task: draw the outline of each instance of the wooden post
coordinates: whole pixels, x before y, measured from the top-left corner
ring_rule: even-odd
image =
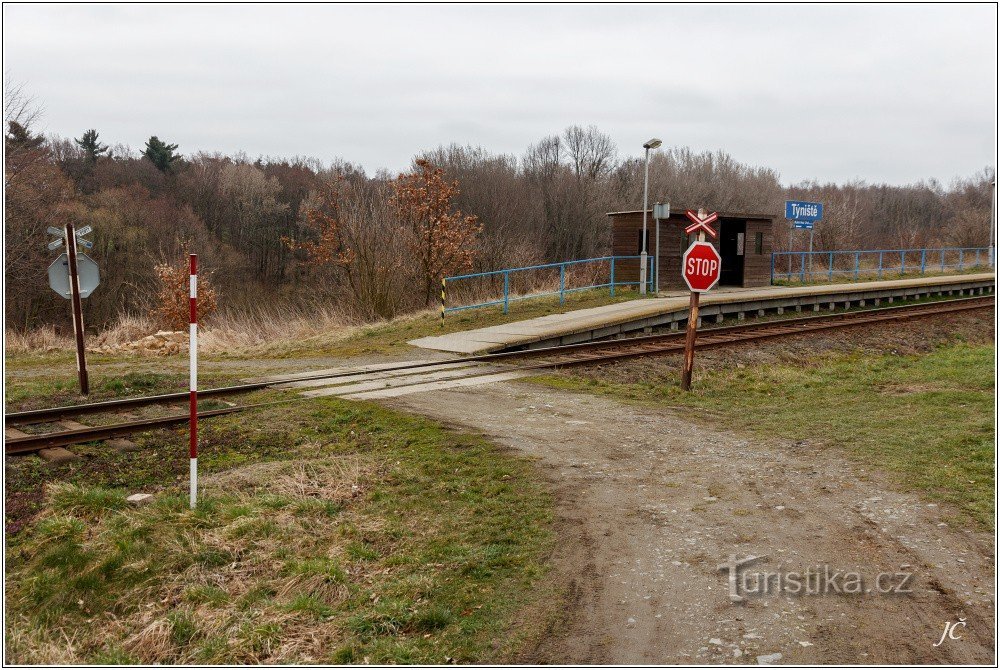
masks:
[[[682,377],[682,390],[686,391],[690,390],[693,368],[696,337],[697,337],[697,326],[699,302],[699,293],[692,291],[690,296],[689,311],[685,342],[684,365]]]
[[[64,230],[65,242],[67,250],[69,281],[71,292],[71,300],[74,332],[76,344],[76,356],[80,389],[83,395],[89,395],[89,381],[86,363],[84,340],[85,335],[82,314],[82,304],[77,259],[77,247],[74,224],[70,221],[65,224]]]
[[[682,376],[682,390],[689,392],[692,378],[697,330],[699,299],[699,292],[692,291],[690,296],[689,311],[685,342],[684,365]],[[706,238],[704,231],[698,231],[697,241],[704,242]],[[702,209],[698,209],[698,216],[704,218],[706,212]]]

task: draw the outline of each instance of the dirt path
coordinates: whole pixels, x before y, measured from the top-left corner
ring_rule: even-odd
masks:
[[[553,559],[555,574],[569,593],[564,617],[523,661],[553,663],[993,663],[994,557],[989,535],[947,527],[940,510],[909,495],[891,493],[831,451],[783,442],[751,441],[733,433],[709,431],[668,410],[644,410],[642,414],[608,399],[545,389],[527,384],[507,383],[469,389],[443,390],[391,399],[390,404],[483,433],[537,460],[556,497],[558,543]],[[731,600],[728,570],[718,570],[732,555],[736,560],[764,555],[741,572],[752,590],[759,572],[800,572],[826,564],[834,571],[859,572],[868,590],[880,572],[893,574],[882,586],[898,586],[904,573],[912,572],[912,594],[862,594],[788,595],[795,587],[788,581],[784,592],[755,595],[740,588],[741,602]],[[936,648],[946,623],[963,618],[966,625]],[[832,582],[847,591],[847,576]]]

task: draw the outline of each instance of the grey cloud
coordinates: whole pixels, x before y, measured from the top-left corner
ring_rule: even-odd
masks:
[[[995,5],[793,6],[547,6],[9,5],[4,6],[4,71],[30,89],[45,106],[44,130],[70,137],[96,126],[106,141],[140,146],[151,133],[178,143],[186,154],[202,150],[281,156],[310,155],[326,161],[339,156],[372,170],[405,168],[415,153],[449,141],[482,145],[495,152],[521,153],[527,145],[572,123],[596,124],[616,140],[623,153],[640,154],[643,140],[657,134],[669,144],[728,151],[741,160],[775,168],[786,181],[864,179],[896,183],[969,174],[995,161],[997,10]]]

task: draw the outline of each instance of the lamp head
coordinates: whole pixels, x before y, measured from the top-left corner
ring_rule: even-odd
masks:
[[[654,138],[649,140],[643,144],[643,148],[647,149],[647,150],[651,149],[655,149],[661,146],[662,142],[659,138]]]

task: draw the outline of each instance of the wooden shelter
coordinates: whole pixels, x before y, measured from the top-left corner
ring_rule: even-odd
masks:
[[[723,212],[719,212],[719,219],[713,226],[719,234],[718,239],[709,239],[717,248],[722,258],[722,268],[719,286],[757,287],[770,285],[771,256],[775,215]],[[671,217],[659,221],[660,239],[659,255],[656,250],[656,223],[651,209],[647,214],[647,252],[651,258],[656,254],[659,274],[659,290],[673,290],[687,288],[681,276],[681,256],[695,237],[686,235],[684,229],[691,223],[681,208],[672,209]],[[642,210],[609,213],[612,230],[612,253],[616,256],[638,256],[642,250]],[[638,281],[639,263],[638,258],[616,262],[616,278],[620,281]]]

